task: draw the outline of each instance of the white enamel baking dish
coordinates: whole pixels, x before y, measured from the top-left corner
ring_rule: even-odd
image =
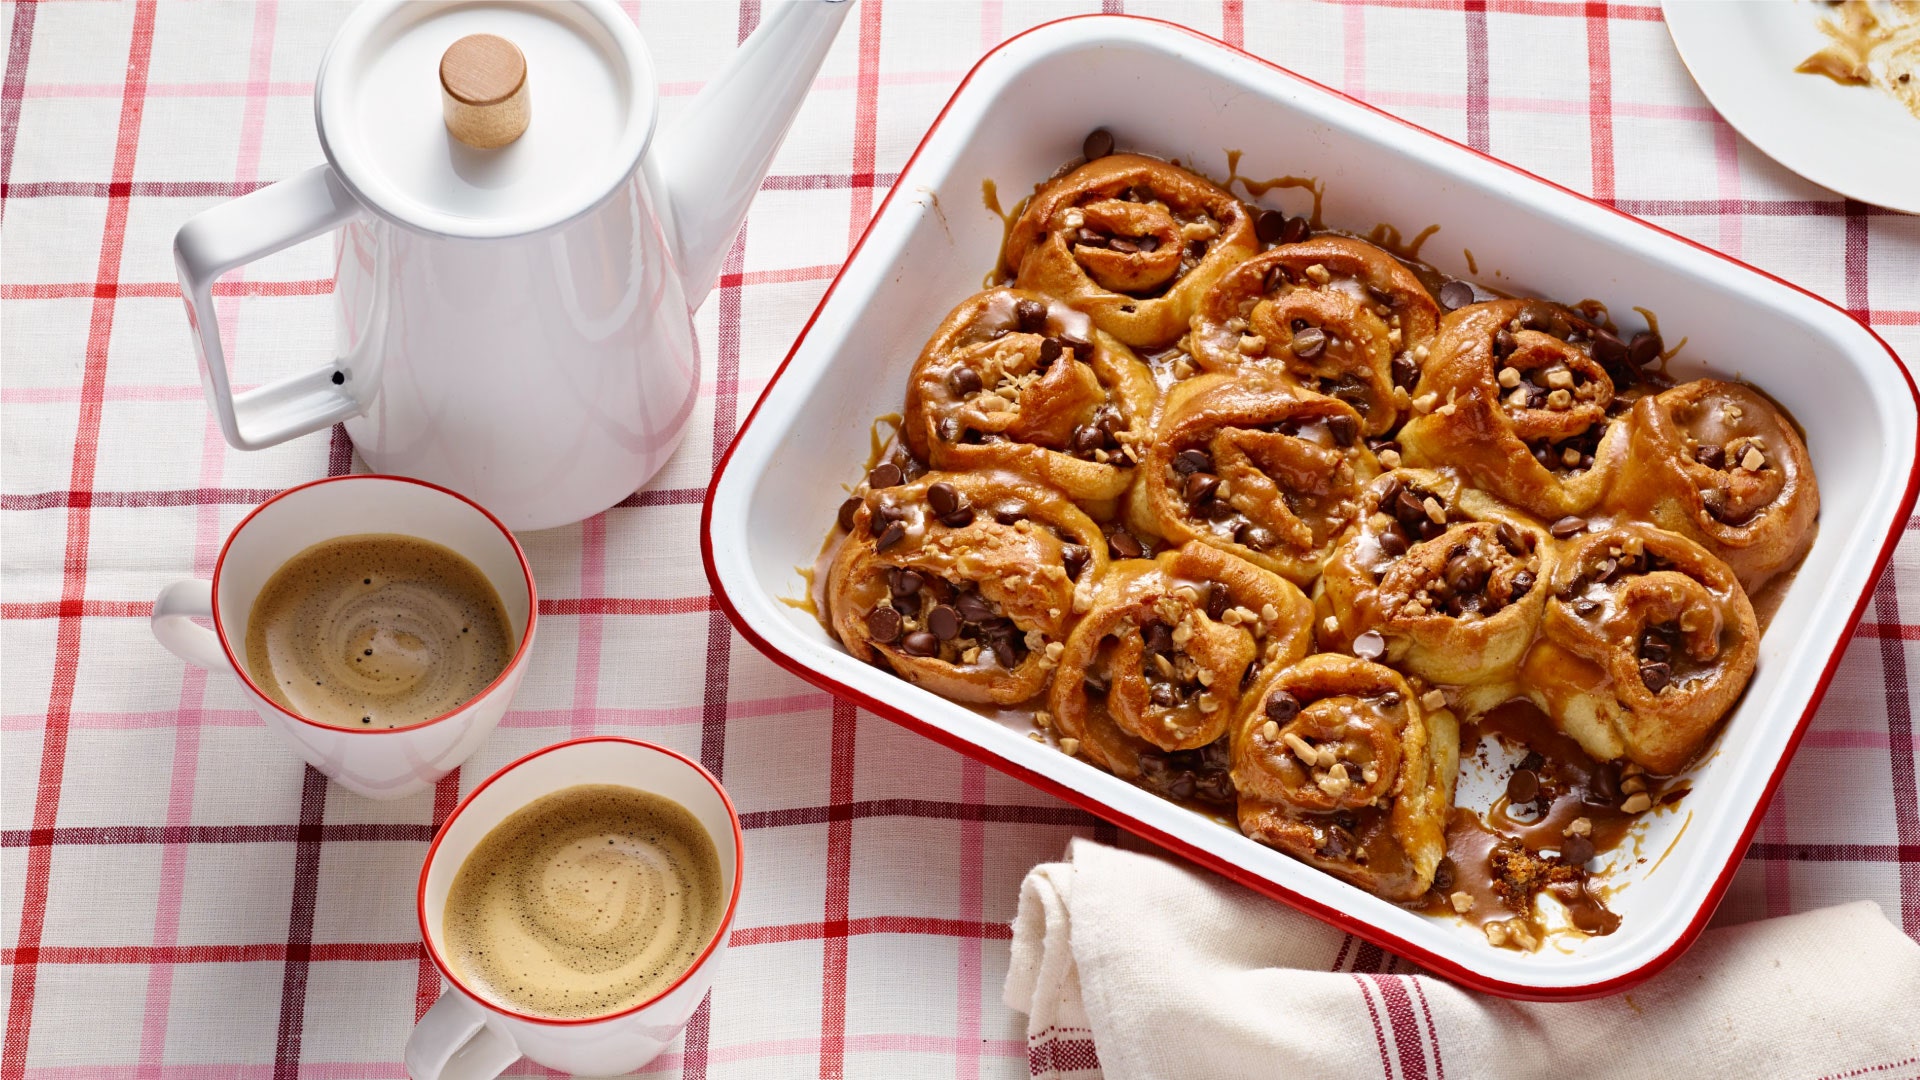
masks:
[[[1197,862],[1465,984],[1505,996],[1564,1000],[1616,992],[1655,972],[1692,942],[1717,904],[1915,502],[1916,405],[1915,387],[1891,349],[1847,314],[1805,291],[1193,32],[1148,19],[1092,16],[1050,23],[1005,43],[977,64],[935,122],[740,432],[710,491],[703,519],[703,554],[714,591],[740,631],[769,657],[811,682],[1061,796]],[[1688,339],[1672,373],[1747,378],[1786,403],[1804,426],[1823,493],[1822,531],[1764,638],[1757,675],[1677,807],[1647,815],[1637,838],[1610,857],[1620,929],[1607,937],[1560,936],[1532,955],[1491,948],[1479,932],[1450,919],[1423,916],[1378,899],[991,720],[850,658],[810,616],[779,601],[806,591],[797,567],[808,567],[867,454],[872,419],[899,410],[909,367],[945,311],[978,288],[1001,243],[1001,222],[981,207],[982,180],[993,179],[1010,202],[1077,153],[1087,131],[1106,126],[1124,147],[1179,160],[1223,177],[1226,149],[1243,149],[1242,176],[1307,175],[1325,180],[1325,221],[1361,231],[1386,221],[1407,234],[1439,222],[1446,240],[1426,253],[1443,270],[1466,276],[1459,252],[1472,249],[1485,281],[1555,299],[1599,298],[1615,312],[1654,307],[1668,342]],[[1308,208],[1304,191],[1276,190],[1260,201],[1298,214]],[[1488,781],[1462,775],[1462,801],[1484,807]]]

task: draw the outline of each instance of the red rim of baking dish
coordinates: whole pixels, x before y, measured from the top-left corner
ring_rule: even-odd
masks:
[[[740,615],[724,587],[713,556],[711,526],[713,498],[739,440],[755,420],[762,403],[783,374],[901,185],[896,182],[889,190],[722,457],[702,508],[701,534],[702,559],[714,596],[736,629],[763,654],[798,677],[948,747],[997,768],[1245,886],[1401,956],[1469,988],[1520,1000],[1566,1001],[1598,998],[1628,989],[1660,971],[1692,945],[1719,904],[1783,775],[1845,654],[1847,643],[1892,555],[1920,490],[1920,464],[1911,469],[1894,521],[1875,560],[1871,574],[1846,623],[1847,632],[1827,662],[1727,864],[1720,871],[1688,926],[1667,949],[1630,972],[1592,983],[1563,986],[1540,986],[1492,978],[1258,875],[985,748],[884,703],[815,670],[767,642]],[[1416,124],[1194,29],[1147,16],[1089,14],[1048,21],[1013,36],[983,55],[966,73],[898,174],[905,178],[932,136],[984,63],[1013,42],[1040,30],[1080,20],[1126,20],[1165,27],[1238,54],[1296,82],[1348,102],[1422,136],[1448,143],[1477,157],[1795,291],[1849,317],[1881,346],[1905,380],[1919,416],[1920,390],[1898,355],[1869,325],[1826,298],[1750,264]],[[1916,463],[1920,463],[1920,437],[1916,437]]]
[[[554,1026],[576,1026],[616,1020],[644,1010],[673,993],[705,965],[722,942],[726,940],[738,905],[744,873],[744,839],[739,814],[728,793],[713,774],[698,762],[670,748],[622,736],[600,735],[570,739],[539,748],[501,767],[478,785],[455,807],[435,835],[424,860],[417,884],[416,907],[422,944],[445,979],[460,992],[485,1009],[529,1023]],[[727,812],[734,852],[734,880],[722,918],[709,941],[688,967],[666,987],[645,1000],[615,1012],[587,1017],[560,1018],[524,1013],[477,992],[456,975],[434,944],[427,922],[427,881],[439,848],[454,823],[488,787],[522,765],[552,752],[590,743],[619,743],[658,753],[686,765],[711,786]]]
[[[535,580],[526,556],[512,531],[486,508],[458,492],[424,480],[388,474],[346,474],[307,482],[280,492],[253,509],[234,527],[223,543],[211,580],[211,616],[217,637],[234,673],[256,697],[289,718],[320,730],[363,736],[398,735],[427,728],[465,712],[478,700],[497,691],[523,662],[533,639],[538,616],[538,598]],[[451,711],[419,723],[395,728],[348,728],[317,722],[285,707],[262,690],[233,651],[221,618],[219,591],[224,563],[233,543],[255,517],[274,504],[304,490],[328,484],[371,480],[389,481],[422,487],[452,497],[479,512],[507,539],[520,566],[527,592],[527,619],[514,656],[493,681]]]

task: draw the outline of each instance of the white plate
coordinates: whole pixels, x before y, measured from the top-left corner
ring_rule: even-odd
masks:
[[[703,513],[703,558],[717,597],[743,635],[785,668],[858,704],[1071,800],[1187,857],[1471,986],[1516,997],[1571,998],[1613,993],[1654,972],[1695,938],[1725,888],[1914,503],[1917,422],[1915,389],[1891,351],[1864,327],[1821,298],[1195,33],[1143,18],[1091,16],[1055,22],[1015,38],[981,60],[937,119],[724,458]],[[1078,154],[1086,132],[1105,125],[1123,145],[1225,174],[1225,149],[1244,149],[1243,175],[1301,174],[1324,180],[1326,221],[1360,229],[1389,221],[1407,236],[1434,222],[1444,229],[1425,251],[1444,271],[1465,275],[1463,248],[1472,248],[1484,279],[1553,298],[1595,297],[1624,314],[1635,304],[1656,306],[1669,342],[1688,337],[1674,374],[1746,375],[1787,404],[1804,425],[1821,485],[1825,525],[1763,640],[1757,676],[1675,808],[1646,815],[1609,867],[1622,928],[1611,936],[1558,942],[1530,955],[1496,949],[1458,920],[1417,915],[1316,870],[1001,724],[852,658],[807,614],[780,602],[806,593],[797,567],[811,567],[849,484],[859,478],[873,417],[899,411],[909,367],[943,314],[979,287],[1001,244],[1001,221],[981,208],[982,180],[993,179],[1009,199]],[[1303,213],[1306,193],[1278,188],[1260,202]],[[1487,786],[1471,764],[1461,778],[1467,797]]]
[[[1869,86],[1844,86],[1822,76],[1796,72],[1794,67],[1829,42],[1817,27],[1826,5],[1810,2],[1704,2],[1700,0],[1662,0],[1663,17],[1683,61],[1708,100],[1737,131],[1767,155],[1808,180],[1858,200],[1909,213],[1920,213],[1920,121],[1889,94]]]

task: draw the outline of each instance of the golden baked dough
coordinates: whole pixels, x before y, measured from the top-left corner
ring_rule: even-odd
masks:
[[[1198,175],[1157,159],[1131,154],[1109,154],[1047,183],[1036,193],[1008,236],[1005,256],[1019,286],[1056,296],[1088,314],[1097,326],[1137,349],[1163,347],[1183,335],[1202,295],[1230,268],[1260,248],[1249,209],[1230,193]]]
[[[1691,539],[1636,522],[1577,537],[1564,545],[1553,571],[1540,637],[1522,666],[1523,681],[1554,722],[1597,760],[1628,759],[1659,775],[1677,772],[1690,763],[1743,691],[1756,666],[1759,632],[1753,608],[1731,569]]]
[[[1694,539],[1728,564],[1748,591],[1757,590],[1776,574],[1797,564],[1814,540],[1820,500],[1807,450],[1797,431],[1768,399],[1745,385],[1714,380],[1696,380],[1639,400],[1629,414],[1626,456],[1606,503],[1609,509],[1647,518],[1662,527]]]
[[[1396,427],[1440,319],[1436,303],[1414,275],[1386,251],[1362,241],[1330,234],[1272,249],[1233,268],[1205,295],[1191,324],[1190,350],[1197,365],[1207,371],[1232,371],[1244,366],[1279,373],[1309,389],[1345,400],[1362,416],[1365,435],[1378,436]]]
[[[1464,306],[1443,318],[1414,394],[1414,415],[1398,433],[1407,465],[1459,468],[1477,485],[1547,520],[1588,512],[1601,498],[1624,438],[1613,414],[1616,386],[1592,346],[1605,332],[1572,310],[1538,300],[1504,300]]]
[[[1079,604],[1085,605],[1107,564],[1106,547],[1098,526],[1062,494],[1044,485],[1007,474],[935,473],[904,485],[864,491],[852,516],[852,530],[832,563],[827,594],[832,627],[851,654],[864,661],[881,660],[906,679],[953,700],[1012,705],[1040,694],[1060,655]]]
[[[1168,393],[1151,447],[1147,449],[1128,498],[1128,518],[1134,530],[1179,544],[1195,539],[1237,555],[1303,586],[1311,585],[1340,535],[1357,518],[1359,489],[1378,472],[1378,464],[1360,436],[1361,418],[1347,403],[1247,372],[1236,375],[1207,374],[1179,383]]]
[[[1125,346],[1093,327],[1086,316],[1058,301],[1027,291],[997,288],[973,296],[951,311],[923,350],[908,381],[904,434],[911,453],[938,470],[1006,469],[1052,484],[1076,499],[1093,502],[1118,498],[1131,480],[1133,460],[1123,453],[1119,438],[1147,431],[1156,394],[1150,371]]]
[[[1123,778],[1134,779],[1142,773],[1142,757],[1156,751],[1193,751],[1221,739],[1237,710],[1243,689],[1270,666],[1291,664],[1308,652],[1311,606],[1299,589],[1279,576],[1203,544],[1191,543],[1149,559],[1112,562],[1067,644],[1048,700],[1059,733],[1079,741],[1082,754]]]
[[[1390,900],[1413,900],[1426,893],[1445,851],[1445,831],[1458,764],[1458,724],[1451,711],[1423,709],[1409,684],[1391,668],[1339,654],[1320,653],[1270,673],[1246,699],[1233,739],[1231,778],[1239,793],[1238,817],[1243,833]]]
[[[1434,683],[1479,686],[1499,685],[1510,679],[1537,631],[1552,555],[1548,534],[1531,520],[1451,476],[1427,470],[1401,469],[1379,476],[1362,492],[1359,522],[1326,565],[1315,592],[1317,641],[1322,650],[1352,652],[1362,634],[1377,635],[1363,651],[1375,651],[1375,658]]]

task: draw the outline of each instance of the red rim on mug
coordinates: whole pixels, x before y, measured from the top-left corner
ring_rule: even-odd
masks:
[[[700,763],[668,747],[620,736],[604,735],[570,739],[537,749],[503,766],[474,788],[451,812],[434,837],[420,871],[416,895],[416,910],[422,943],[441,975],[455,988],[485,1008],[528,1023],[556,1026],[575,1026],[605,1022],[641,1012],[674,992],[702,967],[728,935],[738,906],[744,874],[744,838],[738,810],[720,782]],[[671,983],[647,999],[614,1012],[587,1017],[557,1018],[522,1012],[472,988],[454,972],[428,931],[427,883],[439,849],[455,822],[487,788],[519,767],[547,754],[589,743],[622,744],[663,755],[687,766],[711,786],[727,812],[734,854],[734,880],[718,927],[696,958]]]
[[[256,696],[282,714],[298,722],[331,732],[343,732],[364,736],[392,735],[420,730],[456,716],[470,707],[473,702],[496,691],[519,666],[532,642],[538,619],[538,590],[528,560],[512,531],[486,508],[458,492],[430,482],[409,477],[384,474],[348,474],[311,481],[282,491],[253,509],[235,526],[223,543],[211,580],[212,616],[215,632],[233,672]],[[257,516],[271,506],[299,492],[324,485],[372,480],[412,484],[459,500],[483,516],[508,540],[520,568],[527,598],[527,617],[514,654],[494,681],[450,711],[420,723],[391,728],[350,728],[321,723],[286,708],[262,689],[234,651],[222,621],[219,594],[226,558],[235,540]]]
[[[715,559],[712,533],[713,497],[732,460],[734,450],[759,415],[760,409],[799,351],[844,277],[903,185],[892,185],[742,424],[715,471],[701,515],[701,558],[716,600],[738,632],[768,658],[799,677],[873,713],[1026,782],[1236,882],[1414,962],[1461,985],[1503,997],[1540,1001],[1586,1000],[1611,995],[1648,979],[1681,955],[1699,936],[1725,893],[1766,808],[1844,656],[1846,637],[1827,661],[1726,865],[1722,867],[1690,922],[1669,947],[1634,970],[1593,983],[1554,987],[1517,983],[1486,975],[1260,876],[901,709],[875,699],[811,667],[768,642],[741,615],[725,587]],[[1920,413],[1920,390],[1897,353],[1866,323],[1824,297],[1769,272],[1397,116],[1197,30],[1145,16],[1087,14],[1049,21],[1012,36],[981,57],[962,79],[898,174],[905,178],[955,104],[986,62],[1016,41],[1047,28],[1088,19],[1127,20],[1174,30],[1236,53],[1284,77],[1357,106],[1419,136],[1449,144],[1512,173],[1538,183],[1801,294],[1855,322],[1887,352]],[[1894,522],[1874,561],[1872,573],[1848,616],[1848,626],[1858,622],[1899,540],[1920,489],[1920,467],[1910,472]]]

